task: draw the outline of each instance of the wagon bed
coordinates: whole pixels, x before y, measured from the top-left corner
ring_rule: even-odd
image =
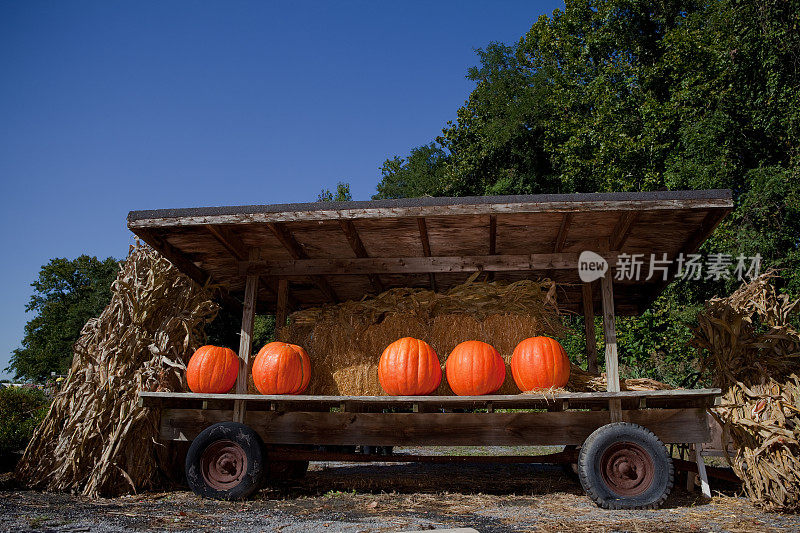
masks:
[[[239,497],[230,484],[240,479],[224,470],[231,465],[249,465],[244,448],[261,458],[261,448],[252,448],[252,439],[264,441],[268,460],[282,458],[295,463],[322,457],[334,458],[340,448],[406,445],[567,445],[558,460],[574,459],[576,445],[581,447],[581,482],[598,504],[608,508],[654,506],[662,502],[671,487],[673,464],[662,443],[703,443],[711,438],[706,411],[720,390],[620,391],[615,315],[639,315],[656,299],[678,268],[674,261],[663,276],[644,275],[641,280],[614,279],[613,269],[622,255],[675,259],[695,252],[733,207],[731,190],[654,192],[417,199],[137,211],[128,215],[128,228],[199,283],[212,282],[225,289],[225,305],[241,308],[240,368],[234,394],[217,395],[153,392],[141,393],[140,404],[159,410],[162,439],[193,441],[194,470],[187,469],[191,483],[198,480],[197,467],[229,479],[207,494],[201,479],[198,491],[213,497]],[[394,287],[428,287],[438,292],[463,282],[476,272],[504,282],[547,277],[556,283],[560,310],[584,315],[587,370],[598,371],[594,315],[602,312],[608,392],[502,395],[473,397],[267,396],[247,394],[254,313],[275,311],[277,324],[285,324],[288,313],[295,310],[364,297]],[[606,274],[593,282],[579,279],[580,253],[590,250],[609,263]],[[630,488],[643,473],[657,480],[662,492]],[[602,476],[607,474],[620,492],[604,493]],[[207,432],[216,428],[225,433],[214,437]],[[698,454],[698,468],[703,476],[703,462]],[[353,453],[338,454],[354,459]]]
[[[231,419],[235,402],[246,402],[245,424],[253,428],[267,444],[409,446],[437,445],[442,446],[479,445],[519,446],[526,445],[579,445],[596,429],[612,421],[608,407],[611,400],[620,401],[622,408],[621,421],[635,423],[648,428],[666,443],[706,442],[710,436],[705,410],[713,405],[720,389],[627,391],[613,393],[569,393],[472,396],[416,396],[412,397],[251,395],[154,392],[140,392],[140,405],[161,409],[160,434],[164,440],[191,440],[208,425]]]

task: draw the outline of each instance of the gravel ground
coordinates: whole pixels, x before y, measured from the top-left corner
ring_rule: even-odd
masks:
[[[109,499],[92,500],[68,495],[0,489],[0,531],[117,532],[136,530],[161,531],[207,531],[356,532],[377,532],[471,527],[483,533],[521,531],[626,531],[637,532],[662,531],[678,532],[723,531],[800,531],[800,516],[763,513],[735,495],[719,494],[709,502],[676,486],[663,509],[655,511],[607,511],[597,508],[583,493],[578,483],[556,467],[532,465],[479,465],[359,464],[324,463],[313,464],[305,480],[260,492],[256,498],[245,502],[225,502],[204,500],[187,491],[153,493]]]

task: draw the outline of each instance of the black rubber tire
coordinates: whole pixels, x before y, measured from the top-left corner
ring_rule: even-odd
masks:
[[[597,505],[605,509],[656,509],[664,502],[670,493],[674,483],[674,466],[665,446],[651,431],[637,424],[616,422],[598,428],[587,438],[580,450],[578,462],[578,473],[581,484],[586,492]],[[647,487],[642,487],[642,492],[632,496],[621,495],[615,492],[604,478],[601,467],[602,460],[607,450],[620,443],[630,443],[647,454],[652,462],[652,479]]]
[[[257,433],[247,426],[236,422],[225,422],[212,425],[205,429],[193,440],[186,457],[185,469],[187,482],[192,491],[201,496],[207,498],[222,500],[239,500],[247,498],[260,488],[264,477],[263,444]],[[236,483],[223,489],[216,488],[210,484],[204,473],[204,455],[210,446],[218,446],[224,443],[231,443],[230,445],[238,448],[245,460],[238,479],[230,483]]]

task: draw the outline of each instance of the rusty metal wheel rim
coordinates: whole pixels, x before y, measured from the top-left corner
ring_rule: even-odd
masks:
[[[228,490],[238,485],[242,480],[247,469],[247,458],[244,449],[238,444],[230,440],[220,440],[212,443],[204,450],[200,459],[202,476],[207,485],[218,490]]]
[[[604,452],[600,461],[600,470],[603,480],[612,491],[621,496],[630,497],[641,495],[649,489],[652,484],[655,472],[655,464],[651,454],[638,444],[631,442],[617,442],[608,447]]]

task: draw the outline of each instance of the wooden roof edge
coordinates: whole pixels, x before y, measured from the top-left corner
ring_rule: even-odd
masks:
[[[530,195],[462,197],[429,197],[363,201],[335,202],[209,207],[132,211],[128,215],[128,228],[137,228],[212,224],[239,224],[312,220],[333,220],[367,218],[390,218],[459,215],[510,213],[596,211],[630,211],[686,209],[722,209],[727,211],[733,208],[732,192],[728,189],[707,190],[656,191],[613,193],[586,193]]]

